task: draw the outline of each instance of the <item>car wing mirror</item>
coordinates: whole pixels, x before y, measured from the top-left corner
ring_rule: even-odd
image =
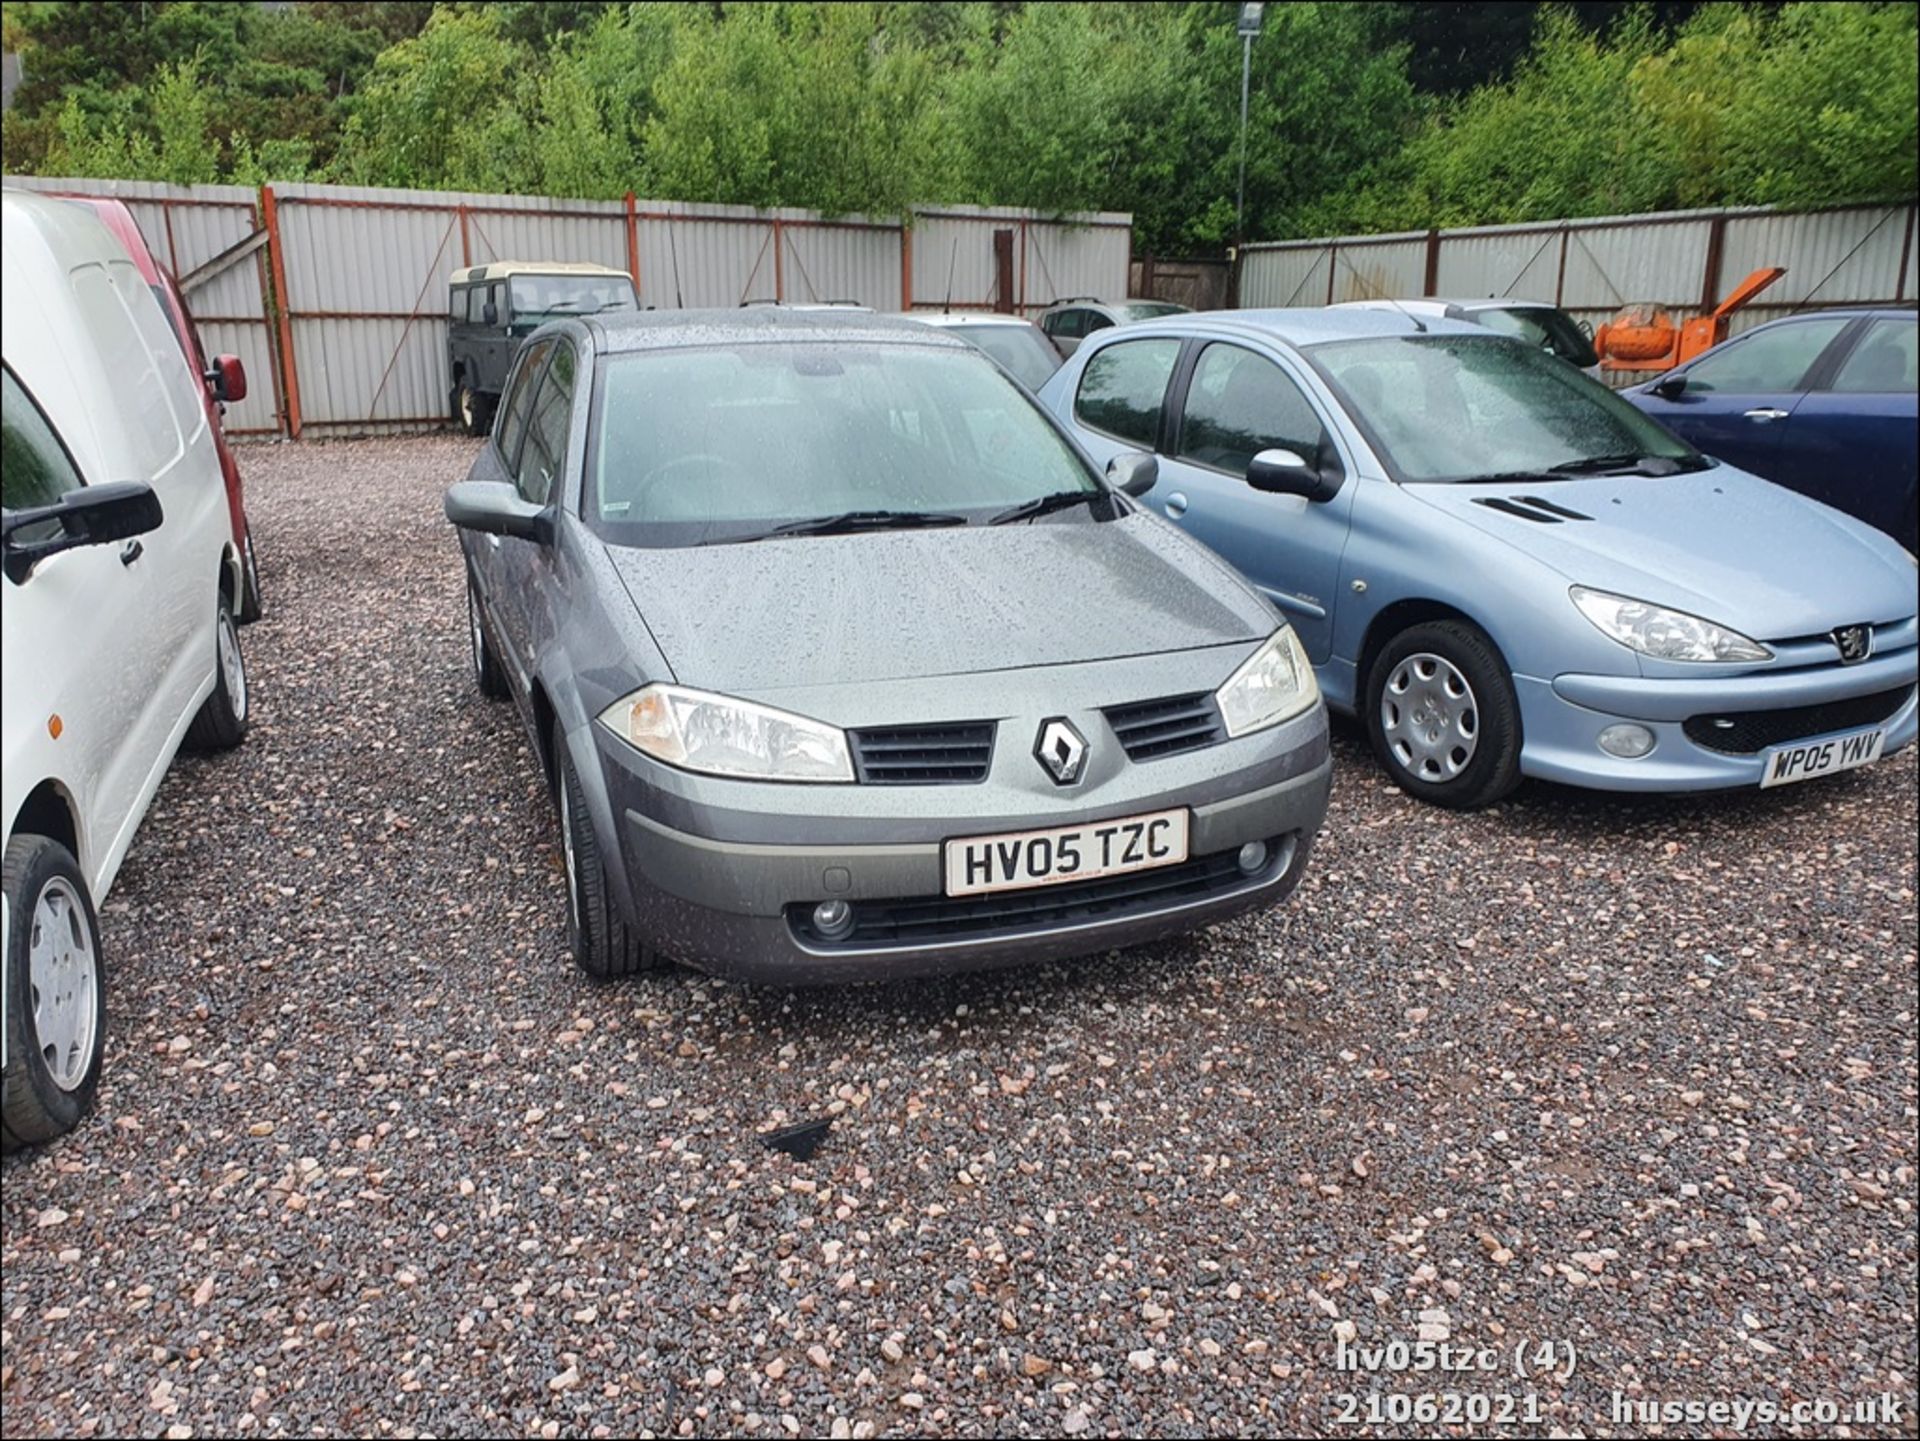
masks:
[[[1652,392],[1664,399],[1671,400],[1677,399],[1687,388],[1687,377],[1683,374],[1675,374],[1665,376],[1655,381],[1651,387]]]
[[[160,528],[165,516],[158,496],[146,482],[129,482],[80,487],[47,506],[6,511],[0,525],[0,550],[8,577],[21,584],[39,561],[69,549],[129,540]]]
[[[205,378],[217,400],[224,403],[235,403],[246,398],[248,388],[244,367],[239,357],[229,354],[222,354],[214,357],[206,373]]]
[[[498,308],[494,303],[488,302],[483,305],[482,318],[482,323],[489,327],[497,326],[499,322]]]
[[[1131,451],[1120,453],[1109,460],[1106,469],[1106,478],[1113,487],[1130,496],[1137,497],[1152,489],[1158,478],[1157,458],[1150,453]]]
[[[1246,474],[1247,483],[1253,488],[1266,493],[1299,495],[1312,502],[1324,501],[1332,498],[1340,489],[1340,476],[1330,475],[1319,466],[1308,461],[1294,451],[1282,448],[1270,448],[1258,452],[1249,464]]]
[[[551,509],[525,500],[512,485],[503,482],[467,481],[450,486],[444,496],[443,507],[448,520],[457,527],[486,534],[514,537],[545,545],[551,542],[553,530]]]

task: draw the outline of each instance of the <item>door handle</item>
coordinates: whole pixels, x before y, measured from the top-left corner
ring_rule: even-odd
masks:
[[[122,548],[120,552],[120,559],[123,566],[130,566],[140,559],[144,552],[144,547],[142,541],[136,538],[128,541]]]
[[[1174,492],[1168,496],[1164,506],[1165,512],[1170,518],[1177,520],[1184,515],[1188,507],[1188,500],[1184,493]]]
[[[1781,409],[1768,407],[1762,407],[1749,410],[1745,412],[1745,418],[1761,424],[1788,418],[1789,412]]]
[[[501,539],[497,534],[488,533],[486,537],[488,545],[497,550],[501,544]]]

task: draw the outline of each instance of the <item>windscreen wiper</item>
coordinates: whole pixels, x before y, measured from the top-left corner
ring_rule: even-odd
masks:
[[[1091,503],[1104,493],[1097,490],[1074,490],[1051,493],[1020,504],[998,513],[988,519],[987,524],[996,525],[1032,519],[1084,503]]]
[[[1635,470],[1650,476],[1663,476],[1678,473],[1682,468],[1679,458],[1634,452],[1605,456],[1585,457],[1557,464],[1548,468],[1550,473],[1558,475],[1586,475],[1617,471]]]
[[[787,523],[765,532],[765,536],[783,536],[845,533],[868,530],[905,529],[968,524],[966,516],[948,513],[875,509],[850,511]]]

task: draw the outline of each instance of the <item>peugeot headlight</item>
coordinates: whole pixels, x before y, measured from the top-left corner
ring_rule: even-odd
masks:
[[[840,728],[744,700],[655,682],[608,707],[597,719],[614,733],[657,760],[682,769],[730,777],[793,782],[852,782],[854,776],[845,736]]]
[[[1320,697],[1312,666],[1291,627],[1283,627],[1242,664],[1215,695],[1229,737],[1238,737],[1276,724],[1309,709]]]
[[[1641,654],[1667,660],[1695,662],[1730,661],[1765,661],[1773,656],[1765,646],[1714,622],[1644,601],[1575,586],[1569,592],[1574,603],[1590,622],[1612,639]]]

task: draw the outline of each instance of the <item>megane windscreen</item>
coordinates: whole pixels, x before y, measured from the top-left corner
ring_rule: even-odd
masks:
[[[626,545],[686,545],[794,534],[812,521],[857,519],[897,526],[984,523],[1044,497],[1098,508],[1109,496],[1044,417],[982,355],[950,348],[769,343],[613,356],[604,361],[596,410],[597,452],[589,457],[591,517],[607,538]]]

